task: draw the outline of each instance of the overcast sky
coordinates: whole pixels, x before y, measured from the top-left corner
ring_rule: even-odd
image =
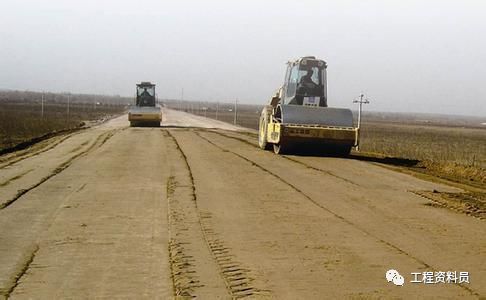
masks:
[[[428,1],[359,0],[353,1],[285,1],[281,0],[207,1],[137,1],[3,0],[0,4],[0,88],[129,95],[133,95],[135,82],[150,81],[156,82],[160,98],[179,98],[184,87],[184,98],[193,100],[220,101],[238,98],[240,102],[264,104],[283,81],[286,60],[313,55],[328,61],[329,105],[352,108],[352,100],[362,91],[369,96],[373,103],[365,108],[377,111],[422,112],[486,116],[486,0]]]

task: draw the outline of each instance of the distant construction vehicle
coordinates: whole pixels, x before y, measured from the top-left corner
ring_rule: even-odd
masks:
[[[148,82],[142,82],[136,85],[136,91],[135,106],[131,106],[129,109],[128,118],[130,122],[130,126],[150,126],[159,127],[162,119],[161,108],[156,104],[155,84]]]
[[[321,149],[342,155],[348,155],[353,147],[359,146],[359,129],[353,126],[353,116],[350,109],[336,108],[327,108],[327,86],[326,71],[327,65],[325,61],[317,59],[311,55],[288,63],[284,84],[271,99],[269,104],[263,108],[259,122],[259,147],[268,151],[272,146],[275,154],[282,154],[308,147],[312,149]]]

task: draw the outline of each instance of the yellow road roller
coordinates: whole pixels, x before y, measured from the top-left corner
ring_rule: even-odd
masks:
[[[259,134],[258,139],[259,147],[265,150],[273,149],[276,154],[283,154],[306,149],[330,152],[342,155],[348,155],[353,147],[357,147],[359,143],[359,128],[353,125],[353,115],[350,109],[327,107],[327,84],[326,73],[327,63],[310,55],[287,63],[287,69],[283,86],[279,89],[262,111],[259,122]]]
[[[136,85],[136,89],[135,106],[130,106],[128,114],[128,119],[130,123],[130,126],[148,126],[159,127],[162,119],[161,108],[156,104],[155,84],[148,82],[142,82]]]

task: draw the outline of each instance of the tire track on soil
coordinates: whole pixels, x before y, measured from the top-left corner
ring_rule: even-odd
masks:
[[[10,178],[0,183],[0,187],[2,187],[6,186],[12,182],[21,178],[27,174],[33,171],[33,169],[28,169],[30,170],[25,171]]]
[[[35,256],[39,250],[39,246],[37,244],[33,249],[30,255],[27,256],[27,258],[23,264],[18,274],[15,275],[14,279],[9,287],[6,288],[4,292],[0,290],[0,295],[3,295],[7,300],[19,284],[21,279],[26,273],[34,260]]]
[[[410,190],[409,192],[428,200],[431,201],[430,206],[446,208],[459,213],[465,214],[469,216],[484,220],[485,210],[483,209],[484,205],[477,205],[478,202],[470,204],[470,200],[472,196],[474,199],[474,193],[465,193],[461,192],[452,194],[448,193],[434,193],[434,191],[416,191]],[[330,171],[321,169],[285,155],[279,155],[278,158],[283,158],[304,166],[313,170],[321,172],[345,181],[357,187],[361,187],[361,185],[345,178],[335,174]],[[230,139],[237,140],[254,147],[260,149],[257,145],[244,138],[236,137],[230,134],[220,132],[213,130],[198,130],[204,132],[211,132]],[[440,198],[435,194],[443,195],[447,194],[456,196],[460,199],[455,202],[448,202],[444,197]],[[381,163],[373,162],[368,163],[390,170],[397,171],[397,170]],[[236,135],[246,136],[250,136],[239,133]],[[398,171],[402,173],[409,174],[399,170]],[[419,178],[417,175],[411,175]]]
[[[93,143],[86,149],[76,154],[60,165],[54,169],[51,173],[44,177],[36,183],[25,189],[19,190],[17,194],[12,198],[0,204],[0,210],[5,209],[23,196],[29,192],[35,189],[53,177],[57,175],[66,169],[78,158],[86,155],[90,152],[96,148],[94,147],[99,148],[118,132],[125,129],[116,129],[105,132],[99,135]]]
[[[341,180],[345,182],[356,186],[360,186],[360,185],[348,179],[335,174],[333,172],[319,168],[315,167],[311,165],[298,160],[287,156],[288,155],[276,155],[276,157],[288,160],[306,167],[313,170],[323,173]],[[227,138],[236,140],[244,143],[254,147],[260,150],[259,146],[243,138],[241,138],[230,135],[213,130],[208,130],[208,132],[211,132]]]
[[[186,223],[187,217],[184,208],[177,194],[179,188],[174,176],[170,176],[167,181],[167,195],[168,213],[169,235],[169,255],[171,275],[173,283],[173,292],[175,297],[194,297],[194,292],[196,288],[201,287],[198,277],[194,268],[194,258],[187,254],[186,248],[191,245],[187,236],[188,226]]]
[[[198,131],[193,132],[200,138],[213,146],[223,152],[228,152],[258,168],[264,172],[272,176],[303,196],[306,199],[319,208],[324,210],[350,226],[381,243],[394,250],[414,260],[426,269],[433,271],[439,271],[439,269],[433,267],[424,261],[417,257],[416,257],[397,246],[385,240],[374,235],[368,231],[339,214],[321,204],[308,195],[303,191],[294,185],[268,169],[252,160],[244,156],[218,145],[200,134]],[[481,296],[476,291],[463,284],[458,284],[459,287],[467,291],[472,295],[477,296]]]
[[[43,153],[48,151],[54,148],[72,136],[77,133],[70,133],[49,144],[48,144],[43,147],[42,147],[36,151],[23,153],[18,156],[15,156],[11,158],[7,158],[4,163],[1,159],[0,161],[1,165],[0,164],[0,169],[2,169],[10,166],[16,163],[31,157],[36,156]],[[28,151],[28,147],[27,150],[20,150],[23,151]]]
[[[210,212],[202,212],[197,205],[197,194],[193,174],[186,155],[180,146],[177,140],[169,130],[165,130],[175,145],[182,157],[187,170],[190,183],[191,196],[197,215],[198,223],[207,247],[212,257],[216,263],[219,269],[219,273],[225,284],[228,294],[234,299],[249,297],[259,295],[263,295],[264,291],[253,286],[252,283],[254,280],[251,276],[251,271],[244,267],[238,262],[236,258],[231,252],[230,248],[228,248],[220,238],[218,234],[214,229],[211,222],[212,217]]]

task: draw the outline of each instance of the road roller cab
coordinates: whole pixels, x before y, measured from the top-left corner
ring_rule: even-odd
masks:
[[[315,59],[315,57],[305,57],[288,63],[284,84],[282,87],[282,96],[283,104],[313,106],[327,107],[326,72],[327,65],[324,61]]]
[[[142,107],[154,107],[155,105],[155,84],[153,84],[149,82],[142,82],[142,83],[135,85],[137,86],[136,105]]]
[[[345,155],[349,154],[352,147],[358,145],[359,139],[359,130],[353,126],[353,115],[349,109],[327,107],[327,82],[326,73],[327,65],[325,61],[308,56],[288,63],[284,84],[271,99],[269,104],[263,108],[259,123],[259,146],[263,149],[269,149],[273,146],[274,152],[278,154],[306,147],[328,150]]]
[[[135,106],[130,107],[128,117],[131,126],[153,126],[157,127],[160,126],[161,118],[161,111],[159,106],[157,106],[156,99],[155,88],[155,84],[148,82],[142,82],[136,85],[136,89]]]

